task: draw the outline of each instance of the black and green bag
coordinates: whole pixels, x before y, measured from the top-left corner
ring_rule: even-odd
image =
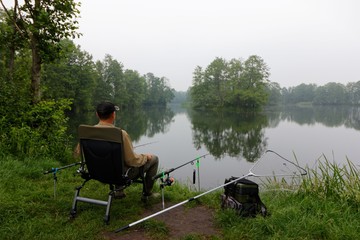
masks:
[[[228,208],[234,209],[240,216],[247,217],[254,217],[258,214],[264,216],[268,215],[266,206],[264,205],[259,196],[259,189],[258,185],[254,182],[247,179],[241,179],[233,183],[224,186],[225,191],[221,198],[221,206],[223,209]],[[225,184],[237,179],[237,177],[232,177],[225,180]]]

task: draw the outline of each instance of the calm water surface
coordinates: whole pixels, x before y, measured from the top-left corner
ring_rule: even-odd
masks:
[[[180,182],[187,184],[195,189],[199,188],[199,179],[201,189],[208,189],[213,188],[224,183],[225,177],[246,175],[256,161],[267,161],[267,163],[258,165],[253,170],[258,174],[292,172],[289,166],[274,158],[264,160],[268,155],[265,150],[272,150],[289,160],[296,161],[302,166],[316,167],[319,161],[324,161],[324,156],[329,160],[341,164],[345,164],[347,158],[359,166],[360,144],[360,109],[347,107],[287,108],[267,109],[260,113],[254,113],[244,112],[240,113],[228,112],[197,112],[174,107],[164,109],[155,108],[143,110],[139,112],[119,112],[116,125],[125,129],[131,136],[135,146],[152,143],[135,149],[139,153],[153,153],[158,155],[160,159],[160,168],[164,170],[175,168],[200,156],[208,154],[205,158],[200,158],[199,177],[193,185],[193,171],[198,169],[196,164],[189,164],[174,171],[170,175]],[[93,119],[86,123],[91,124],[97,120]]]

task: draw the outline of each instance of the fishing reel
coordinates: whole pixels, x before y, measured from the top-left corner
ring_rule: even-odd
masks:
[[[167,174],[160,177],[161,183],[160,182],[160,187],[162,194],[161,193],[162,197],[162,204],[164,210],[165,208],[164,191],[164,187],[167,186],[171,186],[175,181],[175,179],[174,178],[169,176],[169,174]]]
[[[163,188],[166,186],[171,186],[175,181],[175,179],[174,178],[169,176],[170,175],[166,175],[166,177],[164,177],[160,178],[161,182],[160,187]]]

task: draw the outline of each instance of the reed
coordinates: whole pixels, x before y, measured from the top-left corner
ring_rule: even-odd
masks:
[[[343,200],[355,203],[360,203],[360,176],[359,169],[347,158],[347,164],[341,165],[331,162],[324,155],[318,159],[316,167],[312,169],[308,169],[308,175],[304,178],[300,187],[300,190],[307,194],[315,194],[323,198],[332,197],[336,197]]]

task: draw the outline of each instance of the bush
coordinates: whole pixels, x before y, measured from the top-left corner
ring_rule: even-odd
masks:
[[[35,157],[38,156],[51,156],[60,160],[67,159],[70,154],[69,144],[70,139],[66,132],[68,118],[65,117],[65,111],[70,109],[71,100],[67,99],[63,99],[58,101],[42,101],[36,105],[32,105],[25,109],[15,109],[16,115],[13,111],[8,117],[1,118],[0,123],[0,128],[2,133],[0,137],[1,142],[0,147],[5,154],[11,154],[15,156],[22,157],[26,155]]]

